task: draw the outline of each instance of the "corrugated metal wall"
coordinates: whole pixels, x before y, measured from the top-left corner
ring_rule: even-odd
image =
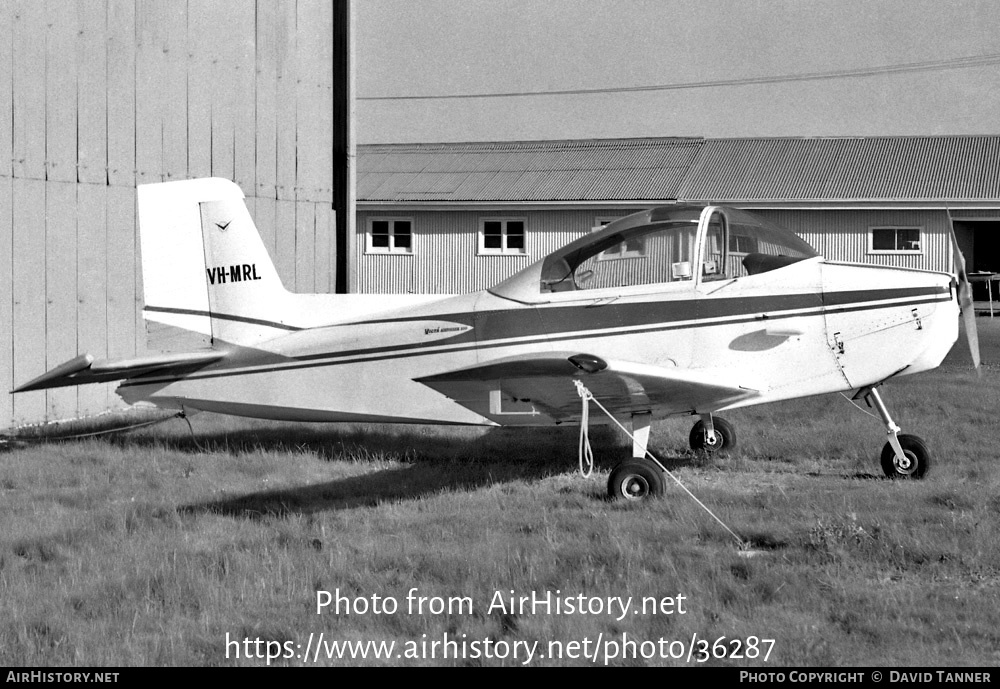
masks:
[[[762,210],[755,213],[795,232],[828,259],[837,261],[858,262],[887,266],[944,271],[951,270],[952,251],[947,213],[941,211],[899,210],[796,210],[766,211]],[[923,228],[925,245],[921,254],[868,254],[868,228],[880,226],[918,226]]]
[[[488,210],[479,211],[415,212],[380,213],[366,210],[358,213],[354,248],[356,259],[351,288],[352,292],[379,293],[463,293],[488,288],[589,231],[597,224],[597,218],[619,217],[623,212],[602,210],[527,211],[523,212]],[[528,254],[522,255],[478,255],[478,235],[480,219],[488,217],[524,218]],[[413,255],[365,254],[365,242],[368,220],[373,217],[413,217]]]
[[[352,276],[351,291],[370,293],[463,293],[488,288],[587,232],[601,219],[626,215],[623,211],[591,210],[515,211],[423,211],[382,213],[367,210],[358,213],[355,240],[356,271]],[[951,248],[947,214],[941,211],[893,210],[781,210],[761,210],[753,212],[797,233],[830,260],[945,271],[951,269]],[[478,256],[477,236],[480,219],[486,217],[525,218],[529,254],[525,256]],[[413,220],[413,255],[365,254],[365,235],[369,219],[374,217],[405,217]],[[873,255],[868,253],[868,235],[870,226],[922,226],[925,245],[920,255]]]
[[[0,0],[0,324],[0,427],[91,414],[118,404],[111,384],[7,396],[6,391],[84,350],[98,357],[128,356],[145,349],[135,207],[135,184],[207,176],[229,177],[241,186],[287,288],[299,291],[333,291],[333,217],[331,209],[332,76],[331,5],[327,0],[215,0],[211,2],[167,0]]]

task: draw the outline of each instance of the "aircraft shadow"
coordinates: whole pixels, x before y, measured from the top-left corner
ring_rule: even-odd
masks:
[[[491,429],[476,438],[456,439],[424,435],[417,432],[329,431],[321,441],[298,438],[271,438],[273,449],[303,449],[315,441],[314,451],[331,461],[356,461],[358,455],[375,463],[383,459],[395,460],[395,466],[321,484],[268,490],[182,506],[179,510],[189,513],[209,513],[253,519],[359,508],[407,500],[447,491],[469,491],[520,480],[531,481],[566,472],[577,466],[577,429]],[[609,469],[628,455],[629,451],[612,432],[590,432],[596,469]],[[210,437],[197,439],[202,447],[223,443],[232,451],[237,447],[260,449],[262,438],[230,432],[225,439]]]
[[[354,456],[361,452],[374,462],[395,457],[395,466],[320,484],[269,490],[183,506],[182,511],[218,514],[251,519],[370,507],[450,491],[469,491],[515,481],[531,481],[566,472],[577,465],[576,429],[491,429],[478,437],[462,441],[412,434],[370,432],[359,437],[357,432],[332,432],[317,450],[332,454],[331,460]],[[595,458],[595,468],[609,469],[628,452],[611,433],[591,437]],[[235,439],[228,439],[231,448]]]
[[[515,481],[532,481],[573,470],[577,465],[577,428],[490,429],[473,438],[444,437],[415,430],[381,430],[375,429],[327,429],[321,432],[308,429],[277,435],[271,429],[242,431],[197,437],[199,451],[214,449],[237,454],[262,450],[311,450],[327,461],[393,461],[394,466],[352,477],[311,485],[272,489],[182,506],[179,510],[189,513],[211,513],[239,518],[258,519],[369,507],[450,491],[470,491]],[[590,430],[596,470],[608,470],[631,454],[629,449],[612,430],[603,427]],[[691,463],[692,457],[664,458],[665,467],[672,470]],[[185,449],[194,439],[178,437],[172,440]],[[602,485],[594,498],[606,499]]]
[[[211,513],[251,519],[360,508],[418,498],[444,491],[469,491],[520,480],[533,481],[574,470],[578,463],[578,430],[577,426],[550,428],[453,429],[445,433],[434,427],[342,424],[242,424],[220,429],[217,421],[204,424],[195,416],[191,430],[183,420],[166,417],[166,423],[138,431],[114,432],[128,425],[120,419],[93,420],[82,426],[69,426],[25,440],[41,442],[75,441],[81,432],[102,434],[102,442],[125,448],[162,448],[189,454],[220,453],[236,457],[275,453],[313,454],[321,461],[392,465],[357,476],[316,484],[266,490],[179,507],[185,513]],[[630,446],[609,426],[595,426],[590,433],[596,469],[607,471],[630,456]],[[692,455],[672,456],[656,453],[670,471],[698,462]],[[602,485],[595,493],[595,499],[606,499]]]

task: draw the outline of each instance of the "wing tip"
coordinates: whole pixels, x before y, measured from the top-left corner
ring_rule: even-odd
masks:
[[[11,394],[44,389],[62,385],[64,379],[89,368],[94,361],[94,356],[85,353],[78,356],[57,366],[51,370],[13,389]]]

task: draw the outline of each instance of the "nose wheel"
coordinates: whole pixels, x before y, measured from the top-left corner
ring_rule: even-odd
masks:
[[[888,477],[894,479],[921,479],[929,468],[930,454],[923,440],[917,436],[903,434],[896,437],[902,450],[902,456],[898,456],[891,442],[887,442],[882,449],[881,458],[881,464],[884,474]]]
[[[871,388],[866,395],[867,402],[876,408],[886,427],[888,439],[882,450],[880,461],[883,472],[889,479],[919,479],[924,477],[930,465],[930,454],[924,441],[918,436],[906,434],[899,434],[900,427],[893,422],[876,388]]]

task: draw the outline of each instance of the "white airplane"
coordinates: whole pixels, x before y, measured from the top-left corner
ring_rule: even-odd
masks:
[[[975,324],[964,264],[955,244],[957,274],[828,262],[797,236],[741,210],[720,206],[669,205],[633,214],[568,244],[490,289],[463,295],[310,295],[289,293],[282,285],[236,185],[220,178],[140,185],[138,193],[145,307],[148,322],[204,336],[207,347],[195,351],[154,354],[126,360],[98,360],[86,353],[17,388],[16,392],[120,379],[119,395],[129,404],[144,401],[166,409],[207,411],[277,420],[538,426],[580,422],[583,412],[575,381],[581,381],[608,412],[633,426],[633,457],[611,470],[609,494],[634,500],[663,492],[663,472],[646,454],[651,421],[673,415],[697,415],[690,439],[691,448],[710,452],[734,448],[735,432],[718,411],[825,393],[852,391],[876,406],[888,433],[880,464],[889,478],[921,478],[931,459],[922,439],[900,433],[876,390],[887,379],[937,368],[957,339],[961,300],[975,365],[979,366]]]

